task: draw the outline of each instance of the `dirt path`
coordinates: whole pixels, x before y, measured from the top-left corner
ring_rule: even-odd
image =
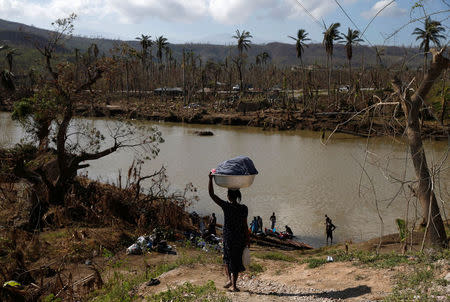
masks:
[[[376,270],[353,266],[350,262],[329,263],[314,269],[308,269],[305,264],[299,264],[258,259],[257,262],[265,267],[265,271],[253,277],[248,273],[241,275],[238,282],[241,292],[235,293],[222,289],[222,285],[226,282],[221,266],[216,264],[183,266],[163,274],[158,279],[162,282],[156,286],[147,286],[143,283],[138,290],[138,295],[144,298],[149,296],[183,284],[187,282],[197,285],[203,285],[209,280],[213,280],[219,290],[224,290],[227,296],[234,301],[253,301],[257,302],[276,301],[334,301],[343,299],[347,301],[368,301],[381,299],[391,291],[392,285],[391,278],[396,271],[382,269]]]

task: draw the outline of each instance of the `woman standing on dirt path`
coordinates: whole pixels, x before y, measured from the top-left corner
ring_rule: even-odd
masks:
[[[223,287],[228,288],[233,285],[233,291],[239,291],[236,285],[239,272],[246,270],[242,262],[242,257],[243,251],[246,246],[250,247],[249,240],[249,233],[247,227],[247,222],[248,210],[247,206],[240,204],[241,198],[241,194],[239,190],[228,190],[228,198],[229,202],[224,201],[215,195],[212,180],[213,176],[211,172],[209,175],[209,194],[213,201],[221,207],[224,213],[223,239],[224,251],[223,259],[225,266],[225,271],[228,278],[228,283]]]

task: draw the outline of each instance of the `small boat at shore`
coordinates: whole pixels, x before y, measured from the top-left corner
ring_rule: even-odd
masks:
[[[298,241],[291,239],[281,239],[275,236],[269,236],[263,233],[259,233],[257,234],[251,234],[250,238],[252,243],[262,246],[267,246],[281,249],[286,250],[305,250],[314,249],[311,245]]]

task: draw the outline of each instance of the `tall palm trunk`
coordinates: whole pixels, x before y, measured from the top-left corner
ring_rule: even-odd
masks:
[[[332,57],[330,54],[329,58],[328,75],[328,98],[330,101],[331,93],[331,84],[332,68]]]
[[[423,76],[425,76],[427,68],[427,58],[428,52],[425,52],[424,56],[423,69]]]
[[[302,79],[302,83],[303,99],[303,105],[305,108],[306,104],[306,82],[305,84],[306,78],[306,71],[304,67],[304,64],[302,58],[300,58],[302,71],[303,75]]]
[[[352,72],[351,59],[348,59],[349,68],[349,72],[350,84],[352,88],[353,86],[353,81]]]
[[[327,54],[327,73],[328,77],[327,86],[327,90],[328,100],[330,97],[330,69],[329,58],[329,54]]]

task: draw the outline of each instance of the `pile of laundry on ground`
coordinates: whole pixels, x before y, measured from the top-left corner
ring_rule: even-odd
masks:
[[[126,251],[127,255],[139,255],[145,252],[152,252],[152,251],[166,254],[170,254],[175,255],[177,254],[173,247],[167,243],[167,241],[160,230],[155,229],[152,234],[148,236],[146,235],[138,237],[135,243],[128,247]]]

